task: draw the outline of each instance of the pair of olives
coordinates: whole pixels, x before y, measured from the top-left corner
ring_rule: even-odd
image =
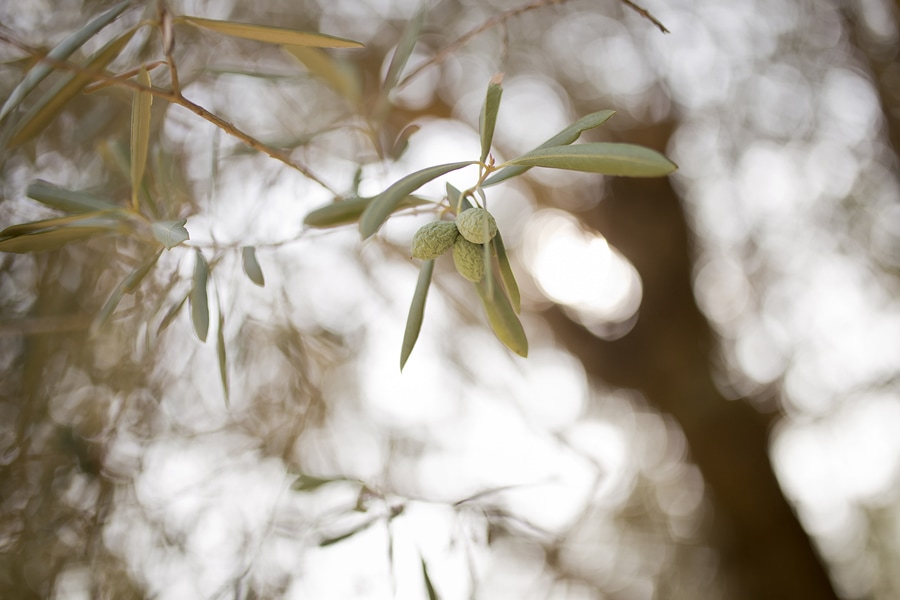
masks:
[[[484,208],[470,208],[460,213],[455,221],[438,221],[426,224],[415,233],[411,246],[412,256],[424,260],[431,260],[443,254],[452,247],[454,262],[459,273],[472,282],[481,281],[484,277],[484,244],[488,243],[498,233],[495,218]]]

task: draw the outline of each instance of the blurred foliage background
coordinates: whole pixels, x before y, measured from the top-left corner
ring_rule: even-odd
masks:
[[[299,59],[274,46],[175,24],[173,54],[184,96],[315,172],[325,187],[233,138],[180,106],[154,100],[144,200],[157,219],[186,219],[191,241],[169,251],[98,332],[89,327],[121,280],[157,250],[137,235],[106,235],[46,252],[0,255],[0,594],[10,598],[612,598],[616,599],[895,598],[900,592],[900,394],[900,211],[896,160],[900,143],[900,5],[884,0],[672,0],[644,5],[671,33],[620,1],[534,2],[442,0],[427,3],[421,34],[383,116],[372,118],[391,55],[421,4],[412,0],[215,2],[172,0],[171,13],[325,32],[366,44]],[[478,113],[489,79],[506,73],[494,154],[507,158],[530,149],[584,114],[611,107],[618,115],[585,139],[639,143],[665,152],[681,169],[667,180],[631,180],[536,170],[489,193],[519,278],[532,356],[514,358],[491,336],[467,287],[439,260],[419,346],[401,376],[396,361],[417,268],[408,257],[409,238],[431,216],[416,212],[389,222],[377,239],[361,244],[354,227],[323,231],[303,227],[308,211],[354,189],[371,196],[414,169],[478,156]],[[24,194],[36,178],[128,205],[132,89],[114,86],[75,96],[37,137],[2,153],[0,226],[57,216]],[[72,0],[0,4],[0,97],[7,98],[35,59],[112,3]],[[203,344],[191,332],[188,296],[196,248],[209,260],[212,333]],[[157,28],[140,28],[108,71],[118,73],[165,58]],[[158,9],[156,2],[136,3],[74,55],[77,62]],[[266,282],[257,287],[241,273],[241,247],[254,245]],[[419,125],[399,159],[382,156],[412,123]],[[151,70],[154,87],[171,87],[165,66]],[[447,177],[458,187],[471,186],[471,172]],[[216,347],[225,348],[227,399]],[[52,89],[56,72],[33,93]],[[443,183],[424,190],[439,199]]]

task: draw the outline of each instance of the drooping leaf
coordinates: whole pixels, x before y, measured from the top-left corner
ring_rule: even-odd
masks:
[[[225,324],[223,308],[221,302],[218,303],[219,311],[219,315],[217,327],[217,343],[216,348],[221,382],[223,387],[226,406],[230,406],[226,349],[224,333],[224,328]]]
[[[130,294],[134,292],[159,259],[161,251],[155,253],[138,266],[126,277],[119,283],[110,295],[99,312],[95,317],[91,327],[91,332],[93,336],[109,319],[126,293]]]
[[[410,307],[401,350],[400,367],[402,371],[413,349],[418,338],[423,320],[425,306],[434,268],[434,259],[424,261],[421,267],[415,290]]]
[[[319,542],[319,547],[326,547],[343,541],[365,530],[378,520],[377,518],[372,518],[352,528],[344,533],[334,536],[326,537]]]
[[[119,210],[120,207],[109,201],[95,197],[84,192],[77,192],[64,189],[42,180],[35,180],[26,187],[26,195],[50,207],[68,212],[82,213],[87,212]]]
[[[486,282],[482,281],[474,284],[485,309],[488,320],[495,334],[510,350],[523,357],[527,357],[528,351],[527,337],[521,324],[514,310],[505,294],[501,291],[499,285],[488,286]]]
[[[350,198],[325,205],[307,214],[304,220],[305,225],[316,228],[330,228],[358,222],[365,209],[370,205],[375,198]],[[392,212],[398,211],[432,203],[424,199],[409,195],[399,201]]]
[[[172,305],[163,317],[157,329],[157,335],[161,334],[174,320],[187,300],[190,294],[190,291],[182,297],[180,301]]]
[[[209,311],[207,285],[208,284],[209,268],[207,261],[200,250],[196,248],[195,255],[195,261],[190,299],[191,317],[194,330],[197,336],[202,342],[206,342],[209,326]]]
[[[492,242],[497,254],[500,271],[501,280],[512,307],[518,315],[521,309],[521,302],[519,289],[513,272],[510,263],[500,232],[498,231]]]
[[[489,83],[485,99],[480,117],[480,126],[481,152],[480,161],[484,162],[489,154],[491,146],[502,93],[502,74],[498,74],[493,77]]]
[[[420,130],[421,126],[417,124],[409,124],[400,133],[394,143],[389,152],[389,156],[394,160],[398,160],[404,153],[408,147],[410,137]]]
[[[586,144],[549,147],[533,151],[505,163],[511,166],[545,167],[620,176],[641,177],[653,177],[664,176],[676,170],[678,166],[656,151],[637,145],[617,143],[588,143]]]
[[[93,80],[93,76],[86,72],[78,72],[65,77],[53,88],[46,93],[37,104],[23,116],[9,142],[9,147],[16,147],[42,131],[57,115],[68,102]],[[116,58],[137,30],[132,28],[119,37],[111,41],[93,55],[84,66],[87,71],[100,71]]]
[[[191,16],[182,16],[176,19],[184,22],[229,36],[276,44],[285,45],[307,46],[323,48],[362,48],[363,44],[356,41],[315,32],[304,32],[295,30],[262,25],[209,19]]]
[[[39,252],[58,248],[70,242],[80,240],[121,230],[124,226],[121,218],[105,212],[94,212],[21,224],[8,227],[0,232],[0,251],[18,253]]]
[[[428,571],[427,565],[423,557],[420,555],[421,566],[422,570],[423,578],[429,600],[439,600],[439,597],[434,586]]]
[[[311,73],[321,79],[353,105],[359,104],[362,94],[362,84],[359,74],[351,64],[339,60],[322,50],[317,48],[292,45],[285,45],[285,50],[304,64]]]
[[[132,206],[136,211],[138,207],[138,196],[142,184],[146,163],[149,145],[151,114],[152,96],[149,92],[135,91],[133,96],[131,120],[131,164]],[[141,65],[137,78],[138,83],[149,88],[152,83],[148,71]]]
[[[242,249],[242,267],[245,274],[253,283],[260,287],[265,287],[265,282],[264,275],[256,256],[255,248],[252,246],[244,246]]]
[[[185,227],[186,219],[166,221],[159,221],[151,223],[151,229],[154,237],[168,249],[170,249],[177,246],[190,238],[189,233]]]
[[[389,99],[391,91],[395,88],[416,44],[423,25],[426,11],[426,6],[424,1],[419,11],[407,24],[399,40],[393,55],[372,113],[376,122],[383,122],[390,105]]]
[[[540,145],[536,149],[567,145],[575,142],[583,132],[598,127],[606,122],[616,113],[612,110],[602,110],[585,116],[579,119],[574,123]],[[483,183],[483,187],[493,185],[526,172],[530,167],[517,166],[503,168],[490,177]]]
[[[80,29],[70,34],[47,54],[48,61],[40,61],[31,68],[23,79],[12,91],[0,110],[0,121],[20,104],[26,95],[57,67],[52,61],[64,61],[76,50],[119,16],[131,4],[133,0],[126,0],[121,2],[95,18]]]
[[[366,239],[375,233],[394,210],[402,199],[425,184],[445,174],[476,163],[476,161],[461,162],[445,164],[427,168],[408,175],[395,183],[379,195],[373,198],[371,203],[366,207],[361,216],[359,227],[362,238]]]

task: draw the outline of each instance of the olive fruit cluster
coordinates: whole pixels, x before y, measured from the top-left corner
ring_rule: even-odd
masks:
[[[443,254],[452,247],[454,262],[459,273],[472,282],[481,281],[484,277],[484,244],[490,242],[497,233],[497,226],[494,217],[484,208],[470,208],[459,214],[455,222],[449,221],[438,221],[426,224],[417,231],[412,240],[411,250],[413,257],[425,260],[431,260]]]

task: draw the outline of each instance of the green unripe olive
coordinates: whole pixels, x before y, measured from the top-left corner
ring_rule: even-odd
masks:
[[[482,208],[470,208],[460,213],[457,218],[456,223],[460,234],[468,241],[475,244],[481,244],[488,243],[497,234],[497,225],[493,216],[486,210]]]
[[[436,258],[449,250],[456,240],[459,234],[456,224],[450,221],[435,221],[422,226],[414,235],[411,245],[411,252],[413,257],[423,260],[428,260]]]
[[[485,274],[484,259],[484,245],[473,243],[460,236],[453,245],[453,257],[456,268],[461,275],[472,282],[478,282],[482,280]]]

